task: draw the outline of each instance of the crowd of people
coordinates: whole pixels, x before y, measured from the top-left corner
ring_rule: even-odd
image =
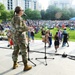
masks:
[[[68,38],[69,40],[69,35],[66,30],[66,28],[65,26],[63,30],[59,29],[58,28],[58,32],[57,30],[55,34],[53,37],[51,31],[49,30],[45,30],[44,27],[41,31],[42,38],[42,42],[48,43],[48,47],[51,47],[52,43],[52,38],[54,38],[54,42],[55,52],[57,52],[57,48],[58,49],[60,44],[62,43],[62,47],[64,47],[67,43],[67,47],[69,47]]]
[[[47,30],[44,28],[41,29],[42,41],[48,43],[48,47],[50,48],[53,43],[52,42],[53,37],[54,39],[55,52],[57,52],[57,48],[58,49],[60,44],[62,43],[62,47],[64,47],[67,42],[67,47],[69,47],[69,45],[68,41],[69,35],[66,30],[66,28],[65,26],[63,30],[62,30],[58,28],[58,32],[57,30],[55,35],[52,35],[51,31],[48,29]],[[28,43],[28,40],[34,42],[35,30],[36,29],[32,26],[29,26],[33,28],[29,30],[28,30],[26,38]],[[9,29],[7,33],[8,41],[8,48],[10,46],[11,49],[13,46],[13,42],[11,38],[11,31]]]

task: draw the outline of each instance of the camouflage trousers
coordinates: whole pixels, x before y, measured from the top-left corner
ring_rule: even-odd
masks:
[[[15,60],[17,63],[18,57],[19,49],[20,51],[22,56],[22,60],[25,65],[27,62],[27,50],[26,46],[24,42],[19,42],[13,41],[14,43],[14,50],[12,54],[13,63]]]

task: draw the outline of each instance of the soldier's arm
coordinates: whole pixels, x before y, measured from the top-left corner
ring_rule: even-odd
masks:
[[[23,21],[23,19],[19,17],[17,17],[16,16],[15,21],[14,23],[14,18],[11,23],[12,23],[13,32],[17,32],[15,31],[22,32],[27,31],[32,28],[27,27]]]
[[[21,18],[18,18],[18,25],[20,26],[17,27],[17,31],[24,32],[24,31],[28,31],[28,29],[29,29]]]

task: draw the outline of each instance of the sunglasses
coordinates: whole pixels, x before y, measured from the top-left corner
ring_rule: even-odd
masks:
[[[19,11],[23,11],[25,10],[21,10]]]

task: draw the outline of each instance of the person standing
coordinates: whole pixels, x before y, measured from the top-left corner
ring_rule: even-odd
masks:
[[[59,40],[58,33],[57,31],[54,37],[54,40],[55,52],[57,52],[57,50],[59,47]]]
[[[63,42],[62,41],[62,30],[59,29],[58,31],[59,43]]]
[[[69,35],[66,30],[66,28],[64,28],[63,35],[63,39],[62,46],[63,48],[66,44],[67,42],[67,47],[69,47],[68,38],[69,40]]]
[[[34,38],[35,32],[34,34],[34,29],[32,29],[31,32],[31,36],[32,42],[34,42]]]
[[[16,69],[18,66],[17,61],[18,57],[19,49],[21,50],[22,59],[24,66],[24,70],[23,68],[24,71],[29,70],[33,67],[27,64],[28,63],[27,58],[26,44],[25,41],[25,35],[23,34],[24,32],[29,30],[30,28],[31,27],[27,27],[24,22],[21,16],[24,14],[24,13],[21,7],[17,6],[15,9],[14,13],[14,17],[12,18],[11,25],[12,37],[14,45],[14,50],[12,54],[13,64],[13,69]]]
[[[46,32],[43,28],[41,31],[42,39],[42,43],[44,41]]]
[[[28,41],[32,40],[30,39],[31,37],[31,32],[32,31],[28,30]]]
[[[49,42],[49,46],[47,47],[51,47],[52,43],[52,32],[51,34],[50,30],[48,30],[49,35],[48,38]]]

